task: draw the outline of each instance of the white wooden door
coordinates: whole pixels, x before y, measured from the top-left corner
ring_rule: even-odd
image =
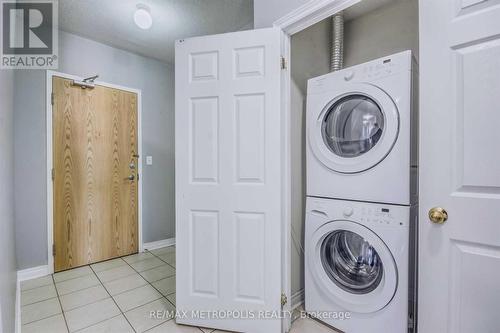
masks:
[[[178,318],[179,323],[244,332],[280,332],[281,320],[261,318],[262,311],[280,311],[281,277],[281,171],[282,164],[281,149],[282,131],[280,103],[280,30],[272,28],[179,40],[176,45],[176,186],[177,310],[188,311],[188,318]],[[239,319],[234,316],[255,316],[255,319]],[[229,316],[219,320],[214,316]]]
[[[419,243],[419,333],[449,332],[456,333],[500,332],[499,306],[500,294],[500,52],[500,2],[496,0],[438,0],[420,0],[420,66],[421,160]],[[435,206],[444,208],[448,214],[448,220],[442,224],[431,223],[427,213]]]

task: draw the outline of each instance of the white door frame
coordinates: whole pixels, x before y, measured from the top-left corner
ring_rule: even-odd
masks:
[[[52,80],[54,76],[72,80],[84,80],[80,77],[60,72],[47,70],[46,79],[46,124],[47,140],[46,144],[47,150],[47,222],[48,274],[54,273],[54,258],[52,253],[53,235],[53,183],[52,179],[53,157],[53,132],[52,105],[51,101],[52,87]],[[131,88],[99,81],[94,84],[106,87],[131,92],[137,94],[138,101],[137,105],[138,125],[137,132],[138,130],[138,175],[142,177],[142,91],[139,89]],[[143,180],[139,177],[138,186],[138,238],[139,252],[143,252],[142,223],[142,186]]]
[[[291,183],[291,125],[290,121],[291,109],[291,59],[290,54],[291,36],[343,10],[349,8],[362,0],[312,0],[297,8],[274,22],[273,26],[280,28],[282,31],[282,42],[281,49],[287,70],[282,71],[282,95],[281,108],[283,123],[283,139],[282,160],[284,160],[282,174],[283,179],[282,198],[283,202],[282,223],[282,247],[282,292],[287,296],[287,302],[283,307],[283,311],[291,311],[294,304],[290,304],[292,300],[291,289]],[[291,316],[286,316],[283,321],[282,332],[289,332],[291,325]],[[302,298],[299,302],[299,304],[303,302]]]

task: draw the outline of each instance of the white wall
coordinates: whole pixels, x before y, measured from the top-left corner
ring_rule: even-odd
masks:
[[[254,26],[256,29],[259,28],[272,27],[273,22],[287,14],[295,9],[308,2],[310,0],[254,0]]]
[[[15,229],[14,224],[14,204],[13,200],[14,196],[14,139],[13,128],[14,106],[13,102],[14,86],[14,74],[12,70],[0,70],[0,183],[0,332],[10,333],[14,332],[15,322],[16,276],[16,266],[14,236]]]
[[[142,124],[143,142],[143,156],[153,155],[153,166],[147,166],[143,157],[143,174],[141,178],[143,185],[143,238],[145,243],[174,237],[175,231],[174,164],[174,75],[173,66],[148,58],[137,55],[67,33],[61,32],[59,43],[59,71],[80,76],[100,75],[99,80],[142,90],[143,104]],[[15,107],[15,170],[16,236],[18,267],[20,269],[47,264],[46,178],[46,139],[45,102],[46,98],[45,71],[29,70],[16,72]]]
[[[301,249],[304,245],[303,233],[304,229],[305,167],[305,106],[307,94],[307,80],[311,78],[329,73],[331,36],[331,24],[330,19],[326,19],[292,36],[291,47],[291,66],[292,84],[291,88],[292,108],[291,112],[292,140],[292,149],[291,153],[292,165],[292,226],[294,233],[293,238],[300,240],[300,244],[292,244],[292,272],[291,283],[292,295],[303,288],[304,257]],[[418,0],[402,2],[395,2],[349,21],[345,25],[345,46],[344,65],[347,67],[411,48],[418,57]]]

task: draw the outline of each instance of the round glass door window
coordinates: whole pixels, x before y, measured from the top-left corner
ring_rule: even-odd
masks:
[[[384,271],[384,267],[379,255],[372,245],[362,237],[356,233],[345,230],[336,230],[325,237],[321,245],[320,253],[322,265],[327,275],[337,286],[346,291],[355,294],[366,294],[376,289],[382,279]]]
[[[377,143],[380,139],[384,130],[384,115],[380,107],[374,100],[367,96],[359,94],[345,96],[329,107],[325,114],[322,125],[322,134],[324,142],[331,152],[338,156],[345,158],[353,158],[364,154],[371,150]]]

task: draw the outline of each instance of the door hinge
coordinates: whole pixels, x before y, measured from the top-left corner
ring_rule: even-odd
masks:
[[[52,181],[56,180],[55,179],[55,170],[56,169],[52,168],[51,173]]]
[[[287,63],[285,57],[281,56],[281,60],[280,61],[281,65],[281,69],[284,70],[287,68]]]
[[[408,318],[408,329],[413,330],[414,328],[414,321],[411,314],[410,315]]]
[[[281,293],[281,306],[283,307],[287,304],[288,300],[286,295],[285,293]]]
[[[56,254],[56,248],[55,244],[53,244],[52,249],[53,256],[57,255]]]
[[[51,94],[51,105],[54,105],[54,97],[55,99],[54,95],[55,96],[53,92]]]
[[[140,176],[138,172],[137,174],[137,181],[141,180],[140,179]]]

